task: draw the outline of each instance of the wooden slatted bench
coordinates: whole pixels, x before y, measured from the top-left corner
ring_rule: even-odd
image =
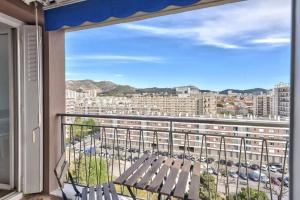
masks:
[[[69,176],[70,180],[77,197],[81,198],[83,200],[117,200],[119,199],[114,185],[112,182],[103,184],[104,185],[97,185],[96,188],[92,186],[88,188],[86,187],[82,188],[82,193],[79,192],[72,177],[72,176],[69,171],[69,165],[65,158],[65,153],[64,153],[59,160],[54,170],[54,173],[57,179],[60,188],[62,192],[63,198],[64,200],[68,200],[67,196],[63,189],[64,185],[65,180],[66,182],[67,175]]]
[[[114,181],[114,183],[126,186],[128,189],[133,199],[137,197],[132,193],[131,188],[135,188],[144,190],[155,193],[158,193],[159,199],[161,195],[165,195],[168,197],[175,197],[181,199],[195,200],[199,200],[200,180],[200,162],[194,162],[187,160],[170,158],[159,156],[145,154],[138,160]]]

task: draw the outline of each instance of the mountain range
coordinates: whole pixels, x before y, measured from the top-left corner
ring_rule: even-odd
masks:
[[[136,88],[129,85],[122,85],[109,81],[101,81],[97,82],[92,80],[70,80],[66,81],[66,88],[70,90],[79,91],[90,90],[94,90],[92,89],[99,91],[99,95],[115,96],[130,95],[128,94],[143,93],[172,94],[176,93],[175,87],[171,88],[159,88],[155,87],[151,88]],[[261,88],[255,88],[251,89],[242,90],[236,89],[228,89],[220,91],[217,91],[221,94],[228,94],[228,91],[231,91],[235,93],[251,93],[255,94],[262,93],[260,92],[266,93],[268,90]],[[200,90],[198,91],[203,92],[212,92],[209,90]],[[194,86],[189,86],[192,87],[199,89]]]

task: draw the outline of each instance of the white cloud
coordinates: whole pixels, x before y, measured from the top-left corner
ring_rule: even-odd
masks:
[[[285,37],[279,38],[273,37],[275,38],[269,37],[265,37],[267,38],[255,39],[250,42],[257,44],[271,44],[278,45],[289,44],[290,42],[290,38]]]
[[[146,62],[159,63],[164,61],[164,59],[160,57],[152,56],[137,56],[119,55],[98,54],[96,55],[83,55],[73,56],[67,57],[67,60],[77,60],[75,61],[82,60],[86,60],[111,61],[131,62]]]
[[[116,74],[113,76],[120,78],[124,77],[124,74]]]
[[[247,48],[255,46],[270,45],[286,45],[290,36],[291,0],[249,0],[247,1],[210,8],[184,13],[146,20],[147,21],[125,24],[120,26],[126,29],[135,30],[145,34],[150,34],[162,37],[169,37],[192,40],[201,45],[209,45],[221,48],[227,48],[231,49],[240,48]],[[278,38],[278,35],[284,35],[284,38]]]

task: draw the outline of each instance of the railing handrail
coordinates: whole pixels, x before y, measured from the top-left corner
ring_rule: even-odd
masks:
[[[152,121],[172,122],[191,123],[195,123],[204,124],[219,125],[242,126],[267,127],[274,128],[289,128],[289,121],[278,121],[268,120],[246,119],[232,119],[214,118],[210,118],[188,117],[181,117],[159,116],[144,116],[126,115],[104,114],[99,115],[83,114],[58,113],[57,116],[64,117],[79,117],[88,118],[111,119],[118,119],[129,120]]]

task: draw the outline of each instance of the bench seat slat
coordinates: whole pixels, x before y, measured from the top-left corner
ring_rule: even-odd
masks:
[[[131,176],[134,171],[149,157],[149,154],[144,154],[141,158],[128,168],[121,176],[117,178],[114,182],[118,184],[123,184],[129,176]]]
[[[137,183],[136,187],[139,189],[145,189],[155,173],[156,173],[159,168],[162,165],[163,161],[167,158],[165,157],[159,157],[153,164],[152,166],[139,182]]]
[[[108,185],[106,182],[105,184],[103,184],[104,199],[107,200],[111,200],[111,198]]]
[[[127,186],[131,186],[131,187],[135,185],[138,180],[147,170],[155,159],[157,157],[154,155],[152,155],[149,159],[144,162],[138,170],[136,170],[130,178],[126,180],[124,184]]]
[[[118,200],[118,198],[119,200],[118,195],[115,188],[114,184],[111,182],[110,181],[109,186],[111,193],[111,195],[113,200]]]
[[[175,160],[175,161],[172,167],[171,168],[170,172],[165,183],[164,183],[162,188],[160,192],[165,195],[166,195],[170,196],[174,186],[175,185],[177,176],[180,169],[181,168],[182,160]]]
[[[162,167],[159,171],[158,173],[152,181],[147,189],[148,190],[152,192],[157,192],[160,186],[163,181],[163,180],[166,176],[168,172],[170,167],[172,164],[174,160],[174,158],[168,158],[164,165]]]
[[[101,185],[97,185],[96,190],[96,192],[97,200],[102,200],[103,199],[102,196],[103,192],[102,194],[102,189]]]
[[[188,179],[190,171],[191,165],[191,161],[187,160],[185,160],[177,182],[176,185],[174,192],[174,195],[175,197],[183,199],[185,195],[186,187],[188,183]]]

